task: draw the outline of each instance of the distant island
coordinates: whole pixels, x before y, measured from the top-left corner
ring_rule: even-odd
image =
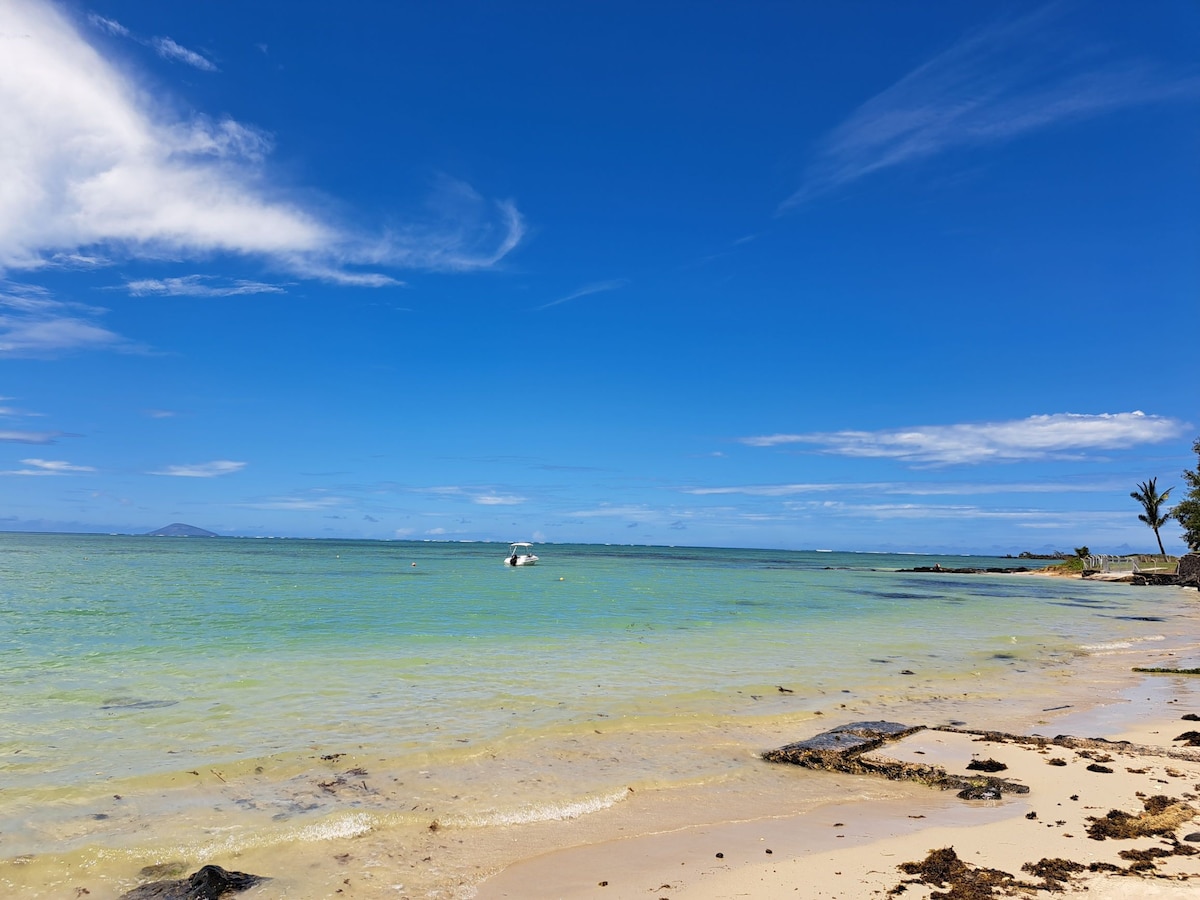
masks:
[[[182,523],[173,523],[169,525],[154,531],[148,532],[146,536],[194,537],[218,537],[216,533],[194,526]]]

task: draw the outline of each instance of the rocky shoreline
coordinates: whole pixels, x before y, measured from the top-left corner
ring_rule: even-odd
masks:
[[[1060,577],[1079,577],[1091,580],[1102,580],[1139,585],[1190,587],[1200,590],[1200,554],[1190,553],[1181,558],[1176,573],[1134,572],[1098,577],[1100,573],[1085,571],[1078,573],[1022,566],[1010,567],[963,567],[921,566],[897,570],[905,573],[965,575],[988,574],[1041,574]]]

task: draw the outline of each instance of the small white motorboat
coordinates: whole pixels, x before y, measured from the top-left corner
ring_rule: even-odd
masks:
[[[532,544],[525,542],[515,542],[510,545],[510,553],[505,560],[505,564],[511,566],[524,566],[535,565],[538,561],[538,557],[532,553]]]

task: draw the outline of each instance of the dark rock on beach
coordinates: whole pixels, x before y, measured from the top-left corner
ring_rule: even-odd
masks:
[[[158,881],[143,885],[123,895],[120,900],[216,900],[229,894],[244,891],[269,879],[263,876],[229,871],[214,865],[206,865],[185,879]]]
[[[1131,584],[1142,586],[1150,585],[1155,586],[1194,586],[1174,573],[1136,573],[1130,579]]]

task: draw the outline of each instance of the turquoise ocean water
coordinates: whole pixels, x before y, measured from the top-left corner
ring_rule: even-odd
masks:
[[[1084,660],[1143,646],[1183,645],[1197,634],[1196,604],[1185,593],[1037,577],[903,573],[901,567],[1014,565],[1014,560],[814,552],[540,545],[538,567],[504,567],[505,545],[477,544],[2,534],[0,538],[0,884],[25,896],[57,897],[74,884],[101,898],[134,886],[141,866],[180,859],[195,866],[216,857],[281,863],[327,842],[377,836],[373,848],[416,846],[428,830],[476,835],[599,814],[636,790],[665,792],[764,776],[743,774],[776,734],[792,739],[819,730],[814,723],[902,708],[945,719],[1014,698],[1049,708],[1088,700],[1067,678]],[[454,896],[472,876],[448,862],[443,870],[408,872],[378,896]],[[329,873],[304,877],[293,871],[262,896],[324,897]]]

